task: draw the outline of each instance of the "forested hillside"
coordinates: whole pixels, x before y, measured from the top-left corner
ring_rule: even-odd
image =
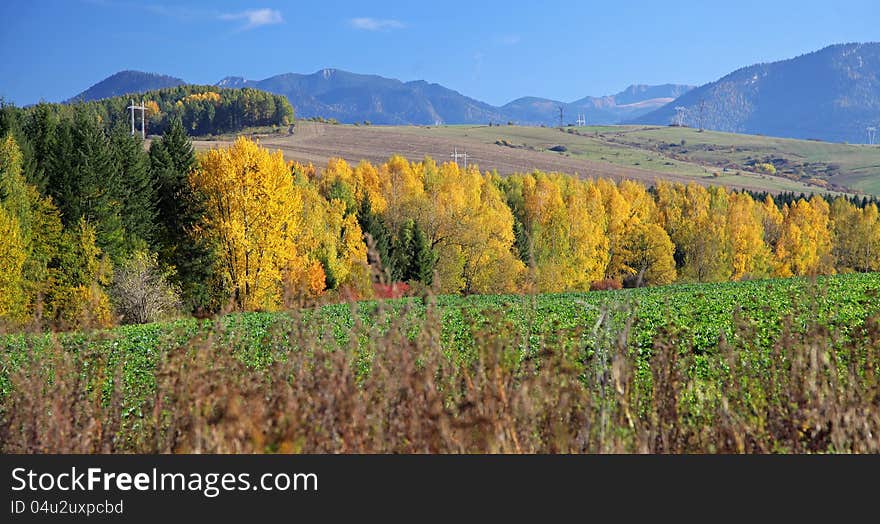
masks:
[[[294,121],[294,109],[285,97],[252,88],[233,89],[211,86],[182,85],[149,91],[139,95],[126,95],[75,104],[51,104],[43,103],[21,109],[26,115],[52,113],[54,118],[71,119],[76,112],[84,110],[97,116],[106,129],[111,129],[121,122],[130,128],[131,114],[127,108],[134,99],[138,106],[142,101],[146,108],[146,121],[145,130],[148,135],[161,135],[168,129],[172,120],[179,118],[188,135],[206,135],[236,132],[246,127],[261,126],[285,126]],[[140,111],[135,112],[135,128],[140,131]]]

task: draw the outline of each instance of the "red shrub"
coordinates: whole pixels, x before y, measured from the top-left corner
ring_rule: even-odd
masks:
[[[410,290],[410,286],[405,282],[395,282],[390,284],[374,283],[373,287],[376,298],[387,299],[399,298],[407,295]]]

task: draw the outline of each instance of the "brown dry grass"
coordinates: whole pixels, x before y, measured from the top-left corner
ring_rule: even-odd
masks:
[[[351,348],[332,351],[307,323],[295,319],[268,349],[276,358],[264,366],[246,365],[225,340],[222,324],[165,352],[154,371],[157,388],[138,416],[125,415],[122,406],[121,362],[111,365],[85,342],[76,353],[56,345],[51,351],[32,351],[11,376],[12,390],[0,403],[0,450],[5,453],[183,453],[583,453],[622,452],[659,453],[880,452],[880,324],[870,319],[861,335],[841,343],[819,325],[784,330],[769,352],[755,349],[758,334],[746,324],[740,325],[731,341],[721,341],[716,358],[699,363],[693,351],[683,351],[673,331],[656,335],[651,355],[634,354],[628,345],[628,328],[613,330],[605,313],[593,328],[599,335],[594,348],[572,348],[582,328],[545,337],[528,354],[522,354],[522,334],[499,316],[476,333],[477,349],[471,359],[447,354],[440,348],[441,311],[431,306],[413,339],[402,321],[396,321],[381,335],[356,322],[351,328]]]

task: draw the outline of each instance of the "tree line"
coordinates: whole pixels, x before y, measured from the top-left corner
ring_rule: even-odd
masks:
[[[322,167],[285,161],[280,151],[272,152],[243,137],[228,147],[195,154],[182,120],[176,117],[148,148],[120,122],[107,129],[100,117],[83,104],[68,117],[49,112],[0,111],[0,289],[0,317],[15,324],[39,317],[59,326],[154,321],[173,314],[239,310],[275,310],[304,301],[373,297],[380,282],[407,282],[410,288],[430,287],[441,293],[561,292],[596,289],[880,270],[880,221],[876,204],[815,196],[777,203],[770,194],[756,200],[751,194],[714,187],[657,182],[655,186],[540,172],[505,177],[427,158],[416,163],[395,155],[380,165],[334,159]]]
[[[146,116],[145,129],[148,135],[161,135],[168,129],[173,121],[179,119],[189,135],[213,135],[236,132],[248,127],[269,126],[286,126],[294,121],[294,109],[286,97],[251,88],[230,89],[213,86],[182,85],[151,91],[136,95],[126,95],[75,104],[52,104],[43,102],[24,108],[4,107],[5,112],[14,111],[22,113],[18,118],[28,120],[36,118],[44,121],[42,125],[52,125],[46,119],[71,119],[76,112],[84,110],[96,115],[108,131],[118,124],[123,124],[130,129],[132,116],[127,108],[134,98],[136,104],[144,102]],[[140,130],[141,114],[137,110],[135,128]]]

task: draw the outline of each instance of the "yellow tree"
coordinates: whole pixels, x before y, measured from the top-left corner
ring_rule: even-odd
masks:
[[[826,274],[834,272],[830,225],[830,210],[826,201],[817,195],[810,200],[799,200],[783,210],[784,217],[775,255],[776,261],[776,275],[781,276]]]
[[[436,272],[439,278],[440,289],[444,292],[478,293],[500,291],[514,291],[524,269],[523,263],[513,255],[513,217],[496,182],[490,174],[482,175],[474,165],[464,170],[454,163],[446,163],[439,166],[429,158],[419,162],[412,162],[395,155],[380,167],[379,174],[381,193],[388,205],[382,215],[390,230],[396,231],[409,220],[414,221],[424,233],[437,256]]]
[[[198,167],[191,176],[191,182],[195,190],[203,196],[205,203],[205,212],[202,224],[197,232],[214,245],[227,287],[238,308],[243,310],[274,309],[281,304],[283,275],[290,274],[296,280],[313,268],[304,253],[300,252],[293,236],[303,228],[303,197],[294,185],[291,168],[284,160],[281,151],[272,153],[242,136],[229,148],[209,150],[198,158]]]
[[[329,160],[327,167],[318,174],[316,183],[321,194],[328,199],[336,198],[345,201],[347,206],[352,209],[356,209],[364,199],[368,199],[372,212],[383,213],[388,204],[381,193],[379,172],[373,165],[366,161],[361,161],[354,169],[343,159],[334,158]]]
[[[386,203],[385,209],[382,215],[386,219],[388,228],[393,231],[398,230],[407,220],[427,213],[429,205],[425,195],[424,174],[425,164],[429,164],[432,169],[436,169],[435,165],[428,159],[420,165],[411,163],[405,158],[394,155],[379,168],[378,176],[380,188],[380,193]]]
[[[26,247],[21,235],[21,231],[15,216],[5,210],[4,206],[0,203],[0,236],[3,240],[0,244],[0,320],[11,321],[17,321],[22,320],[26,300],[24,290],[23,268],[27,256]]]
[[[536,172],[523,178],[522,188],[526,227],[530,241],[531,257],[534,261],[538,289],[547,292],[588,289],[591,283],[603,278],[608,262],[608,239],[605,233],[605,214],[600,191],[592,182],[584,182],[569,176]]]
[[[609,260],[606,270],[606,278],[617,280],[621,280],[625,274],[629,274],[625,258],[626,237],[629,230],[634,224],[639,222],[638,217],[634,214],[628,201],[622,196],[615,183],[608,179],[599,179],[595,184],[601,196],[605,214],[605,230],[608,241],[608,256]]]
[[[595,184],[601,196],[605,212],[609,262],[606,271],[606,277],[632,286],[661,285],[673,282],[677,276],[673,254],[675,248],[668,234],[660,224],[661,216],[653,198],[642,184],[631,181],[624,181],[618,186],[609,180],[601,179]]]
[[[305,280],[299,277],[299,283],[294,288],[308,289],[311,294],[322,291],[309,282],[315,277],[314,261],[319,262],[324,273],[328,290],[342,286],[352,286],[361,296],[369,291],[369,273],[367,269],[367,255],[362,232],[354,213],[343,199],[335,198],[325,199],[314,185],[304,178],[299,178],[295,185],[297,191],[302,201],[301,227],[293,232],[293,241],[299,253],[307,254],[313,262]],[[297,279],[295,273],[292,278]]]
[[[733,193],[729,195],[727,214],[727,227],[730,246],[732,269],[731,279],[739,280],[745,277],[760,277],[769,274],[771,259],[770,250],[764,240],[764,231],[761,211],[750,195],[743,193]]]
[[[722,188],[707,189],[693,182],[687,185],[660,182],[657,186],[657,205],[662,223],[675,246],[681,266],[681,277],[701,282],[727,280],[730,275],[730,257],[727,226],[727,192]]]
[[[105,327],[113,324],[112,311],[109,298],[104,290],[110,283],[112,278],[112,266],[109,259],[96,243],[96,232],[94,226],[88,224],[83,217],[76,224],[64,232],[59,258],[60,270],[57,283],[51,287],[50,308],[56,320],[71,326],[93,326]]]
[[[772,196],[767,195],[761,206],[761,215],[764,234],[764,240],[770,249],[775,252],[781,234],[784,217],[781,211],[776,205]]]
[[[0,205],[4,206],[8,216],[17,223],[17,236],[10,239],[10,246],[19,245],[24,252],[26,257],[21,274],[21,290],[24,294],[25,307],[20,311],[23,317],[34,313],[42,297],[50,293],[55,274],[58,270],[52,262],[57,255],[60,243],[62,226],[59,213],[49,197],[43,197],[35,186],[27,183],[22,171],[22,152],[11,135],[0,143]]]
[[[630,275],[629,279],[634,287],[639,287],[647,285],[665,285],[674,282],[677,277],[677,273],[673,256],[674,247],[667,233],[658,224],[638,222],[627,232],[625,243],[625,268]]]
[[[830,213],[832,225],[833,243],[833,249],[838,270],[843,272],[854,271],[872,271],[880,269],[880,225],[877,208],[873,203],[861,209],[840,196],[832,203]]]

